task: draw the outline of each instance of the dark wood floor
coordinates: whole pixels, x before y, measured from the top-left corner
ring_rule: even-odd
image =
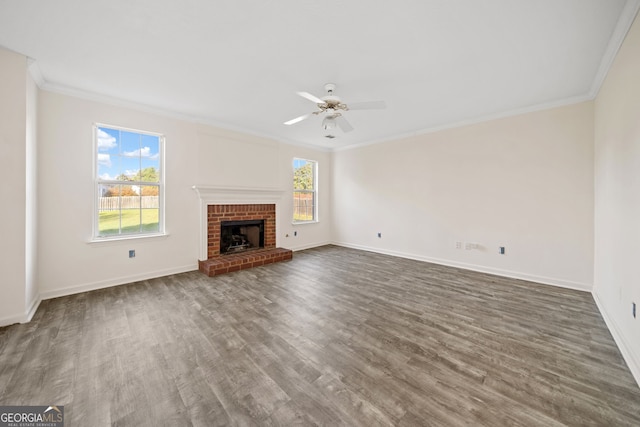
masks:
[[[193,272],[45,301],[29,324],[0,328],[0,405],[65,405],[66,426],[362,425],[505,426],[640,426],[640,392],[589,294],[333,246],[328,246],[295,253],[293,261],[211,278]]]

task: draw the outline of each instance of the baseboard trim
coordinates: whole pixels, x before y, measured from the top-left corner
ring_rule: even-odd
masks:
[[[26,323],[24,319],[26,318],[26,314],[21,314],[23,315],[16,315],[0,318],[0,327],[3,327],[19,323]]]
[[[25,316],[24,322],[20,323],[25,323],[30,322],[39,307],[40,304],[42,300],[41,295],[38,294],[33,300]]]
[[[428,257],[420,255],[358,245],[341,242],[333,242],[334,245],[373,252],[388,255],[447,266],[505,277],[533,282],[575,290],[587,292],[591,292],[593,288],[591,284],[587,284],[542,276],[532,275],[527,273],[517,272],[472,264],[465,263],[443,259]]]
[[[32,301],[27,309],[24,314],[19,314],[17,315],[0,318],[0,327],[8,326],[13,324],[22,323],[28,323],[33,317],[42,300],[38,294]]]
[[[196,262],[195,264],[163,270],[157,270],[152,272],[148,272],[136,275],[126,276],[75,286],[59,289],[40,292],[41,299],[45,300],[65,296],[122,285],[138,281],[145,280],[192,271],[198,270],[198,266]]]
[[[315,243],[299,246],[291,247],[287,248],[290,249],[295,252],[314,248],[329,245],[333,243],[329,241],[325,241],[323,242]]]
[[[640,387],[640,362],[629,346],[625,338],[613,317],[609,315],[605,307],[595,290],[592,293],[593,298],[609,330],[621,353],[638,386]]]

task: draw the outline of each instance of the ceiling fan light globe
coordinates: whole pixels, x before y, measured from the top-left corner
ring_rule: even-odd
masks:
[[[336,128],[336,125],[335,118],[331,117],[327,117],[323,119],[322,126],[324,130],[332,130]]]

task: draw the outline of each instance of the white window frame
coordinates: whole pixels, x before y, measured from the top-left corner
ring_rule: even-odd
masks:
[[[149,237],[166,236],[165,225],[165,135],[161,133],[136,129],[120,126],[101,123],[94,123],[93,128],[93,168],[94,190],[93,213],[93,226],[91,242],[98,242],[135,239]],[[109,180],[101,179],[98,175],[98,128],[104,128],[158,137],[159,164],[159,181],[150,185],[158,185],[158,202],[159,206],[158,215],[158,231],[150,232],[138,231],[140,232],[123,233],[108,235],[99,235],[99,211],[100,185],[106,184],[147,185],[151,184],[143,181],[131,181]]]
[[[313,174],[314,186],[313,190],[303,190],[295,189],[293,176],[292,179],[292,198],[293,204],[292,223],[297,225],[302,224],[316,223],[319,222],[318,213],[318,204],[319,206],[318,191],[318,176],[319,162],[315,160],[301,158],[299,157],[294,157],[292,163],[292,171],[295,177],[295,164],[296,160],[308,162],[313,164]],[[313,210],[313,219],[309,220],[296,220],[295,217],[296,208],[295,195],[296,192],[308,193],[312,194],[314,203]]]

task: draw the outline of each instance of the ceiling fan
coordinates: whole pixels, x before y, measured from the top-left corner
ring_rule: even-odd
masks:
[[[321,98],[315,96],[307,92],[297,92],[297,94],[315,103],[319,110],[295,118],[283,123],[286,125],[292,125],[302,121],[314,115],[326,114],[322,124],[323,129],[328,130],[334,129],[338,127],[345,133],[352,131],[354,129],[342,114],[342,112],[353,110],[378,109],[384,109],[386,106],[384,101],[375,101],[352,103],[348,105],[342,102],[334,93],[336,85],[328,82],[324,87],[328,95]]]

